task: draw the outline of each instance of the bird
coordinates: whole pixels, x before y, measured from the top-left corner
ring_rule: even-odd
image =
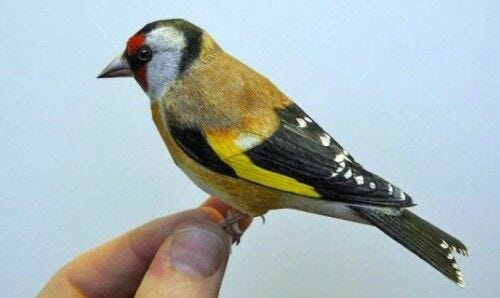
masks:
[[[366,169],[329,134],[267,78],[224,51],[207,31],[183,19],[167,19],[150,22],[127,40],[125,50],[106,66],[97,78],[133,77],[149,98],[153,120],[176,165],[201,189],[225,202],[243,214],[253,217],[262,216],[273,209],[293,209],[371,225],[376,227],[436,269],[459,286],[464,287],[464,279],[455,258],[456,254],[469,255],[468,249],[461,241],[408,210],[415,205],[411,196],[392,183]]]

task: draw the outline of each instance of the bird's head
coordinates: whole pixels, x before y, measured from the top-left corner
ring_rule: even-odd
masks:
[[[153,22],[148,24],[140,30],[127,41],[125,51],[108,64],[104,70],[98,76],[98,78],[134,77],[139,84],[152,100],[159,98],[168,86],[188,69],[191,64],[197,59],[200,54],[203,40],[203,30],[200,28],[182,19],[172,19]]]

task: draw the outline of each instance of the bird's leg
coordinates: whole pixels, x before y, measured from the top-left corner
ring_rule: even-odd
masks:
[[[266,220],[267,219],[263,216],[265,215],[261,215],[260,217],[262,221],[262,224],[265,224]]]
[[[237,246],[240,242],[241,236],[243,232],[239,227],[238,222],[243,219],[244,219],[249,216],[248,215],[239,211],[235,209],[231,210],[228,210],[227,213],[226,218],[219,223],[219,226],[223,229],[230,235],[232,236],[233,240],[233,241]]]

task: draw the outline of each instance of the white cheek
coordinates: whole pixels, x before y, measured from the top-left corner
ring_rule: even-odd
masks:
[[[170,51],[158,52],[154,54],[152,60],[148,63],[147,70],[148,89],[147,93],[151,100],[156,100],[160,99],[162,95],[172,82],[172,81],[176,79],[179,73],[179,68],[182,58],[182,52],[172,50]]]
[[[148,95],[152,101],[160,99],[163,94],[170,85],[172,81],[176,79],[179,74],[179,70],[182,59],[182,52],[186,45],[186,41],[184,35],[179,31],[171,27],[165,27],[156,29],[147,35],[147,44],[149,44],[153,52],[153,57],[147,66]]]

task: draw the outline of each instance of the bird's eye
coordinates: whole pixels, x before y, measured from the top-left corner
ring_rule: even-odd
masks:
[[[140,61],[146,62],[150,60],[152,55],[152,52],[150,48],[148,47],[143,47],[138,51],[137,56]]]

